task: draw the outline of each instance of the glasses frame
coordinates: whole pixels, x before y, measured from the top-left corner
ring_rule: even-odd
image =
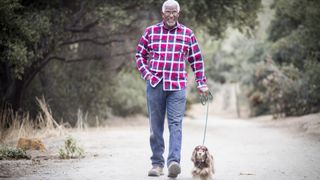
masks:
[[[177,11],[166,11],[163,13],[167,16],[170,16],[172,14],[174,16],[176,16],[180,13]]]

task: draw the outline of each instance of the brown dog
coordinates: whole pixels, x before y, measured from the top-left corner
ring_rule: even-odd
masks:
[[[192,171],[193,178],[199,180],[207,180],[211,179],[213,174],[214,174],[214,170],[213,157],[209,152],[207,148],[207,147],[199,145],[194,149],[191,160],[194,163],[194,167]]]

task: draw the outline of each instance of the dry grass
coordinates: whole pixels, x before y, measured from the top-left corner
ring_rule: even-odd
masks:
[[[76,126],[77,130],[81,130],[79,131],[86,130],[88,127],[88,113],[87,113],[84,115],[82,111],[80,110],[82,109],[78,109],[77,118]]]
[[[11,108],[6,105],[4,109],[0,110],[0,143],[6,144],[12,142],[16,142],[20,137],[37,138],[43,138],[53,136],[58,136],[64,134],[64,126],[57,123],[53,118],[51,110],[46,102],[44,98],[36,98],[38,105],[41,110],[36,118],[32,119],[27,112],[20,113],[16,112],[13,112]],[[11,122],[9,128],[5,129],[6,122]]]

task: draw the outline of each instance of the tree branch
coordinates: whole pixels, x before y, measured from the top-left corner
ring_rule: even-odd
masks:
[[[65,30],[68,31],[76,33],[82,32],[82,33],[86,32],[90,32],[88,31],[99,23],[99,19],[97,19],[89,23],[86,23],[88,24],[81,26],[83,27],[73,27],[69,26],[65,27]]]
[[[61,61],[67,63],[83,62],[84,61],[100,60],[103,58],[100,56],[85,57],[81,58],[73,59],[69,59],[62,57],[57,56],[53,56],[48,59],[52,60],[56,60]]]
[[[71,63],[87,61],[97,60],[101,60],[104,58],[100,56],[85,57],[73,59],[68,59],[63,57],[57,56],[52,56],[47,60],[56,60],[61,61],[67,63]],[[128,52],[123,52],[114,54],[110,56],[107,57],[109,58],[111,58],[127,55],[135,52],[133,51],[126,51]]]
[[[79,23],[82,18],[84,17],[85,13],[84,9],[86,1],[82,1],[80,6],[80,10],[74,14],[73,19],[73,20],[70,27],[74,26],[78,23]]]
[[[84,39],[80,39],[68,41],[62,43],[58,46],[63,46],[72,44],[77,43],[88,42],[98,45],[106,46],[104,45],[110,44],[114,42],[124,42],[124,40],[114,39],[113,39],[106,41],[100,41],[96,40],[97,38],[92,39],[90,38],[82,38]]]

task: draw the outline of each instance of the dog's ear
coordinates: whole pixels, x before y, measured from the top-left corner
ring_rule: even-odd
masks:
[[[213,156],[212,155],[210,156],[212,163],[211,161],[212,165],[211,163],[212,167],[211,166],[212,169],[212,173],[214,174],[215,173],[214,162]]]
[[[205,162],[207,164],[211,164],[212,158],[212,157],[208,150],[204,153],[206,153],[206,157]]]
[[[191,161],[194,162],[196,161],[196,150],[195,148],[192,154]]]

